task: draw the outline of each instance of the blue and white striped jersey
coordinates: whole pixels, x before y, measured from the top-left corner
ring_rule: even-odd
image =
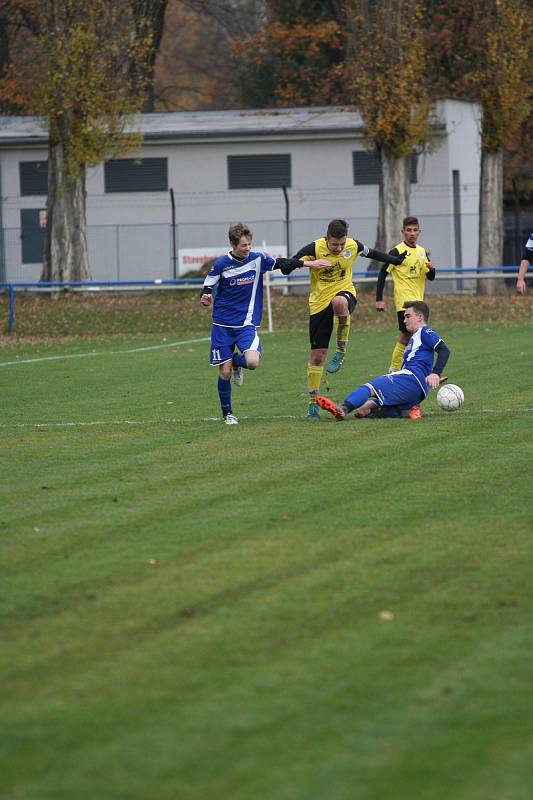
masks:
[[[422,325],[411,337],[406,347],[403,357],[402,368],[410,371],[417,377],[425,394],[427,394],[427,385],[424,379],[433,371],[434,363],[434,351],[438,344],[442,341],[440,335],[427,325]]]
[[[259,326],[261,322],[263,302],[263,274],[273,269],[277,259],[263,253],[251,252],[245,260],[236,259],[230,252],[215,261],[204,282],[204,288],[212,288],[215,292],[213,310],[213,324],[228,327],[243,327],[247,325]]]

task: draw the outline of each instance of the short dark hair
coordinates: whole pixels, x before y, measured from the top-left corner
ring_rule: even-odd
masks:
[[[423,301],[416,301],[405,301],[403,305],[403,309],[412,308],[417,313],[421,314],[426,322],[429,320],[429,306]]]
[[[229,240],[232,245],[238,245],[241,237],[245,236],[251,239],[253,238],[252,232],[247,226],[242,223],[237,223],[229,227],[228,234]]]
[[[330,221],[327,230],[327,237],[338,238],[342,238],[347,235],[349,226],[345,219],[334,219]]]
[[[414,225],[419,226],[419,221],[417,217],[413,216],[408,216],[404,218],[403,223],[403,228],[404,228],[408,225]]]

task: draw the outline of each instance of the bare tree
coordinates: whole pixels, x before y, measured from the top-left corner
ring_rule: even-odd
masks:
[[[257,31],[266,22],[267,14],[264,0],[169,0],[165,20],[165,27],[157,60],[155,78],[155,107],[165,110],[186,110],[216,108],[232,108],[246,106],[246,98],[242,97],[234,65],[230,57],[230,49],[234,37],[246,38]]]

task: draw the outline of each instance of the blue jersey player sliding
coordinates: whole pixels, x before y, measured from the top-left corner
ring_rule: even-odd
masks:
[[[298,259],[275,258],[259,252],[252,252],[252,231],[241,222],[229,227],[228,233],[231,249],[226,255],[216,260],[205,279],[200,298],[203,306],[210,306],[214,294],[210,364],[219,367],[218,390],[222,415],[226,424],[238,424],[238,418],[232,413],[231,392],[231,379],[237,387],[243,384],[242,368],[255,370],[259,365],[262,350],[257,330],[261,322],[263,301],[263,276],[265,272],[278,268],[285,273],[303,265]],[[306,261],[306,266],[330,266],[324,259],[311,263]]]
[[[421,403],[427,396],[430,389],[436,389],[445,378],[441,378],[441,373],[447,363],[450,353],[449,349],[437,333],[427,325],[430,310],[424,301],[408,301],[404,303],[404,319],[405,325],[411,336],[405,350],[401,369],[378,377],[360,386],[349,394],[341,405],[337,405],[327,397],[317,396],[317,402],[319,406],[332,414],[338,420],[344,420],[347,414],[354,411],[357,417],[373,416],[384,417],[408,417],[413,405]]]

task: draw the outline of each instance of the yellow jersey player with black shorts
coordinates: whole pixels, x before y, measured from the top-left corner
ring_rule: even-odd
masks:
[[[394,287],[394,302],[397,313],[399,330],[399,337],[392,354],[390,371],[396,371],[401,369],[403,355],[410,336],[404,322],[404,302],[409,301],[420,301],[424,299],[426,278],[431,281],[435,278],[436,266],[430,259],[429,252],[417,242],[421,231],[418,219],[413,216],[408,216],[403,221],[403,226],[402,230],[403,240],[388,252],[393,255],[405,254],[401,264],[384,266],[379,273],[376,291],[376,309],[381,312],[385,310],[385,303],[383,299],[383,292],[388,272],[392,274]]]
[[[334,219],[329,223],[326,235],[300,249],[294,257],[311,268],[310,277],[309,311],[310,356],[307,371],[307,382],[309,397],[307,419],[311,421],[319,419],[319,410],[316,401],[323,373],[335,317],[338,321],[337,334],[337,349],[326,369],[330,374],[339,370],[344,359],[350,328],[350,316],[356,305],[356,291],[352,277],[353,265],[359,254],[389,264],[400,264],[403,256],[391,256],[369,248],[358,240],[347,238],[348,223],[341,219]]]

